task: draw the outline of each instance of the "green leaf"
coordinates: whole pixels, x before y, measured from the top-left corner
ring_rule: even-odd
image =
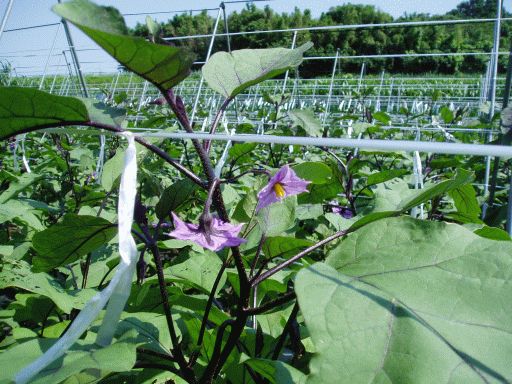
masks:
[[[208,294],[211,291],[216,277],[222,266],[222,262],[218,256],[213,252],[205,250],[203,253],[191,253],[190,257],[185,262],[174,265],[169,269],[168,274],[173,277],[183,281],[187,284],[192,285],[201,289]],[[221,279],[220,286],[223,287],[225,280],[225,273]]]
[[[372,174],[367,177],[366,185],[369,186],[379,184],[390,180],[394,178],[402,176],[410,172],[408,170],[390,169],[391,170],[386,170]]]
[[[93,122],[113,126],[119,126],[126,112],[122,109],[113,108],[94,100],[69,97],[58,96],[31,88],[3,87],[0,93],[0,140],[36,129],[55,127],[66,125],[78,125]]]
[[[453,178],[436,184],[433,184],[417,191],[409,198],[401,202],[398,208],[399,211],[406,211],[412,208],[428,201],[438,196],[460,187],[472,181],[473,179],[473,173],[458,168],[457,172]]]
[[[124,151],[120,151],[118,150],[114,156],[105,162],[101,176],[101,184],[103,188],[107,191],[111,191],[114,186],[119,182],[123,167],[124,167]]]
[[[123,19],[113,15],[108,7],[99,6],[87,0],[73,0],[65,3],[54,5],[53,9],[55,13],[71,22],[99,45],[116,60],[130,70],[163,90],[168,90],[188,76],[194,57],[189,51],[172,46],[155,44],[149,42],[142,38],[125,35],[126,26]]]
[[[31,88],[7,87],[2,87],[0,94],[0,140],[22,133],[26,132],[34,128],[40,128],[63,125],[68,125],[72,123],[79,124],[89,121],[89,115],[85,106],[81,100],[70,97],[57,96]]]
[[[247,365],[262,376],[267,379],[273,384],[305,384],[306,380],[306,375],[297,369],[283,362],[274,360],[251,358],[242,362]]]
[[[405,217],[387,219],[371,224],[351,235],[330,252],[325,264],[316,264],[310,269],[300,271],[296,279],[296,291],[307,326],[318,353],[311,362],[308,383],[371,382],[446,383],[459,382],[470,383],[509,382],[512,378],[512,312],[511,299],[512,243],[485,239],[458,225],[415,220]]]
[[[108,105],[99,101],[93,99],[79,98],[84,104],[88,112],[89,118],[92,121],[103,124],[117,127],[121,125],[126,115],[126,110],[121,108],[115,108]]]
[[[42,178],[42,176],[34,173],[25,173],[19,177],[16,181],[12,181],[9,186],[5,191],[0,194],[0,205],[6,202],[10,199],[16,196],[21,192]]]
[[[158,219],[163,219],[169,215],[171,211],[174,211],[180,207],[183,203],[189,199],[197,188],[197,185],[188,179],[181,179],[176,182],[164,190],[155,208]]]
[[[476,192],[473,186],[468,183],[449,191],[449,195],[453,198],[454,202],[457,212],[465,216],[479,218],[481,211],[481,209],[476,196]]]
[[[474,231],[474,233],[478,235],[479,236],[490,239],[501,241],[510,241],[512,240],[508,233],[500,228],[485,226],[481,228]]]
[[[96,291],[91,289],[86,289],[78,291],[67,291],[62,288],[58,280],[45,273],[34,273],[30,271],[30,265],[26,262],[22,260],[12,260],[8,258],[3,260],[3,267],[0,273],[0,289],[15,287],[47,297],[53,301],[60,309],[66,313],[70,313],[73,308],[81,309],[90,298],[94,295]]]
[[[295,196],[291,196],[284,199],[260,210],[256,216],[261,229],[264,234],[269,237],[281,235],[284,232],[292,227],[295,223],[295,211],[297,203]]]
[[[257,146],[257,143],[235,143],[229,150],[229,161],[234,164],[238,162],[248,162],[252,161],[251,155]]]
[[[218,52],[211,56],[207,63],[202,67],[202,73],[206,81],[211,88],[227,98],[232,98],[249,87],[283,73],[287,70],[300,65],[303,59],[303,53],[312,47],[313,43],[307,43],[295,49],[276,48],[264,49],[245,49],[233,51],[231,53],[223,52]]]
[[[293,166],[293,169],[299,177],[310,181],[314,184],[325,184],[331,182],[332,176],[332,171],[330,167],[324,163],[320,162],[304,162]]]
[[[64,264],[68,264],[97,249],[111,240],[117,234],[117,227],[110,222],[100,217],[71,214],[64,215],[63,221],[52,226],[45,230],[34,235],[33,240],[33,246],[38,254],[33,260],[33,268],[35,272],[47,271]]]
[[[294,126],[302,127],[308,136],[318,137],[322,136],[323,132],[323,128],[321,123],[315,116],[313,111],[309,110],[304,110],[297,109],[293,110],[289,110],[288,114],[292,121]]]
[[[454,119],[454,115],[450,108],[446,106],[444,106],[440,109],[440,113],[441,117],[446,124],[450,124]]]
[[[267,258],[282,257],[286,257],[287,255],[294,254],[303,249],[313,245],[314,243],[309,240],[292,237],[285,237],[280,236],[276,237],[270,237],[266,239],[263,245],[263,252]]]
[[[114,343],[106,347],[99,348],[94,344],[89,344],[82,340],[77,341],[66,354],[34,377],[30,382],[32,384],[59,383],[67,378],[84,371],[88,373],[92,382],[112,372],[121,372],[129,370],[136,364],[136,348],[139,342],[135,331],[130,331]],[[13,347],[0,355],[0,364],[3,368],[0,373],[0,379],[12,380],[17,372],[37,358],[48,349],[56,341],[52,339],[36,339]]]
[[[154,20],[151,16],[147,15],[145,20],[149,33],[153,36],[157,36],[159,35],[161,31],[161,27],[159,23]]]
[[[372,114],[372,115],[374,119],[384,124],[388,124],[391,120],[391,118],[388,114],[384,112],[379,111]]]

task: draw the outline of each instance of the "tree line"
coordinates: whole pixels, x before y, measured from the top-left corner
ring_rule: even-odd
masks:
[[[297,34],[297,45],[311,40],[315,45],[307,56],[334,56],[338,49],[341,56],[392,54],[480,52],[492,52],[494,22],[482,23],[412,27],[380,27],[331,31],[302,31]],[[250,2],[242,11],[230,13],[227,21],[229,32],[235,32],[299,28],[318,26],[389,23],[396,22],[464,19],[471,18],[494,18],[496,14],[496,0],[470,0],[461,3],[453,10],[443,15],[412,13],[395,18],[373,6],[349,4],[333,7],[316,18],[312,16],[311,11],[296,8],[291,13],[277,13],[268,6],[260,8]],[[367,71],[375,73],[383,71],[397,73],[440,73],[445,74],[484,73],[490,56],[447,56],[368,59],[343,59],[339,61],[339,69],[344,72],[358,72],[364,60]],[[184,36],[211,33],[216,18],[203,11],[198,13],[181,13],[160,24],[162,37]],[[284,33],[240,35],[230,37],[231,49],[280,47],[291,47],[293,33]],[[306,76],[326,75],[332,71],[333,60],[315,60],[306,62],[301,68],[301,75]],[[195,52],[199,60],[204,59],[209,43],[209,38],[172,41],[177,45],[188,47]],[[509,22],[502,22],[500,43],[502,51],[509,51],[512,28]],[[132,30],[133,34],[146,37],[149,33],[146,25],[138,24]],[[226,37],[219,37],[215,39],[214,50],[227,50]],[[499,62],[500,71],[505,71],[508,57],[502,55]],[[224,23],[220,22],[218,32],[224,34]],[[504,12],[502,17],[510,17],[510,13]]]

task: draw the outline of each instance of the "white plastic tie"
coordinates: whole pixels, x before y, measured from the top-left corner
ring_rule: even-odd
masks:
[[[111,343],[116,328],[121,314],[130,293],[131,284],[136,264],[137,251],[135,242],[131,234],[136,192],[137,164],[136,159],[136,150],[134,136],[130,133],[124,133],[129,145],[125,153],[124,169],[121,178],[119,197],[118,220],[119,250],[121,260],[112,279],[107,287],[93,297],[80,312],[64,335],[41,356],[33,362],[19,371],[15,377],[16,384],[26,384],[41,371],[65,354],[89,327],[98,316],[101,310],[108,304],[107,310],[98,334],[96,342],[101,345],[105,346]]]

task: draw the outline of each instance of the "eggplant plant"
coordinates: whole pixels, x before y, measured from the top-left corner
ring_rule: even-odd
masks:
[[[196,132],[189,113],[191,109],[173,90],[189,75],[194,58],[186,49],[167,45],[156,36],[149,40],[128,35],[122,18],[110,9],[85,0],[73,0],[54,6],[54,11],[85,33],[124,67],[157,87],[162,98],[146,111],[142,126],[158,127],[162,137],[141,134],[125,116],[133,112],[92,100],[59,96],[30,88],[0,87],[0,138],[2,142],[0,177],[0,382],[13,383],[407,383],[511,383],[512,379],[512,242],[505,231],[481,222],[473,172],[459,167],[470,162],[431,157],[424,189],[411,188],[411,157],[406,154],[308,148],[242,143],[226,146],[206,140],[170,140],[163,138],[168,131]],[[299,66],[310,42],[295,49],[274,48],[215,53],[201,69],[205,82],[225,99],[207,130],[215,134],[227,109],[245,89]],[[279,111],[284,98],[276,98],[271,135],[328,136],[334,133],[306,110]],[[390,122],[386,113],[368,114],[378,125]],[[22,139],[25,159],[20,166],[17,148]],[[108,159],[101,168],[95,160],[104,154]],[[243,132],[254,128],[242,123],[236,128]],[[106,146],[98,146],[99,136],[106,136]],[[424,214],[414,214],[421,205]]]

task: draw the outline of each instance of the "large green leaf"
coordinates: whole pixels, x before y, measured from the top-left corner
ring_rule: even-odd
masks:
[[[194,57],[189,51],[173,46],[153,44],[140,37],[129,36],[125,34],[126,27],[122,18],[113,15],[108,7],[99,6],[87,0],[74,0],[56,5],[52,8],[57,14],[71,22],[85,33],[121,64],[130,70],[164,90],[170,89],[188,76]]]
[[[89,121],[89,115],[87,109],[81,100],[75,98],[52,95],[35,89],[14,87],[2,87],[0,93],[0,140],[25,132],[33,128],[41,128],[73,123],[78,124]]]
[[[85,304],[97,291],[90,289],[67,291],[61,286],[58,280],[45,273],[32,273],[30,270],[30,265],[26,262],[22,260],[13,260],[9,258],[5,258],[0,273],[0,289],[11,288],[15,287],[47,297],[53,301],[63,312],[68,313],[74,308],[81,309]]]
[[[83,215],[67,214],[62,221],[34,235],[33,240],[33,246],[38,254],[33,260],[33,268],[35,272],[44,271],[48,271],[63,264],[70,263],[108,243],[116,234],[117,230],[116,226],[107,220],[99,217]]]
[[[122,372],[131,369],[136,361],[136,348],[139,343],[136,331],[132,330],[121,337],[118,341],[104,348],[100,348],[95,344],[89,344],[81,339],[62,357],[34,377],[30,382],[36,384],[60,383],[67,378],[84,371],[89,375],[89,382],[94,382],[112,372]],[[2,368],[0,372],[0,381],[13,379],[17,372],[37,358],[53,344],[55,340],[38,338],[13,347],[0,355],[0,364]]]
[[[307,43],[295,49],[276,48],[264,49],[247,49],[237,50],[230,53],[224,52],[218,52],[211,56],[207,63],[203,66],[202,71],[204,77],[210,87],[227,98],[232,98],[246,89],[251,86],[276,76],[284,72],[289,69],[300,65],[303,59],[303,53],[312,47],[313,43]]]
[[[119,126],[126,110],[111,107],[93,100],[59,96],[34,89],[17,87],[2,87],[0,94],[0,140],[36,129],[48,128],[53,127],[97,123],[113,126]]]
[[[419,383],[471,383],[510,382],[512,378],[512,284],[512,243],[481,238],[463,227],[453,224],[421,221],[405,218],[389,218],[371,224],[351,235],[330,252],[326,264],[316,264],[311,268],[300,272],[296,280],[296,290],[302,312],[317,352],[310,365],[309,383],[369,382],[390,383],[396,382]]]

